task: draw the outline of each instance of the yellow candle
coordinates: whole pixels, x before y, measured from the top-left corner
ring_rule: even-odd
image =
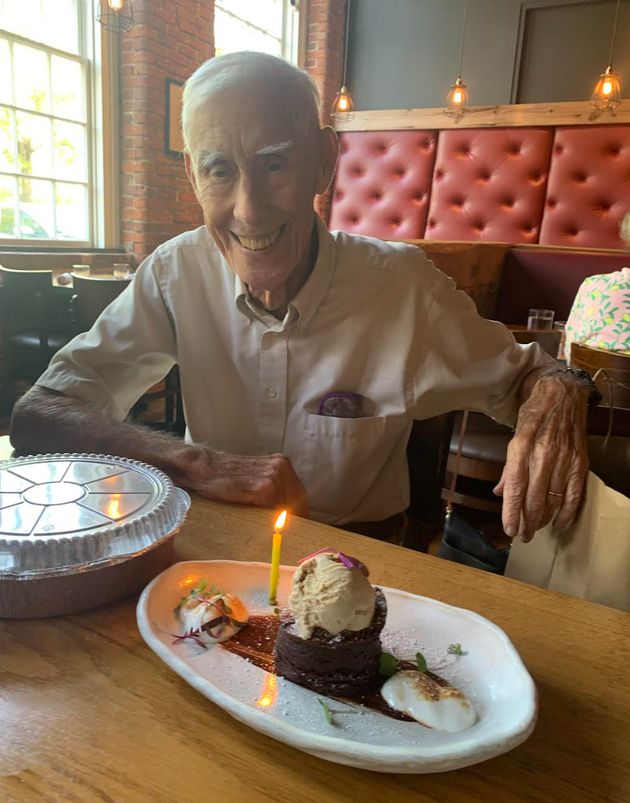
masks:
[[[285,509],[278,517],[276,521],[273,535],[272,546],[271,564],[269,590],[269,604],[276,605],[276,599],[279,576],[279,571],[282,541],[282,528],[285,524],[287,516],[287,512]]]

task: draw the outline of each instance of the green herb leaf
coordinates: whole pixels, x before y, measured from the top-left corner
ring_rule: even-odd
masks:
[[[383,676],[389,677],[396,673],[397,665],[397,659],[391,654],[384,652],[380,655],[379,668],[379,674]]]
[[[427,664],[425,659],[422,653],[417,652],[415,657],[418,670],[421,673],[427,673]]]
[[[320,698],[317,698],[318,702],[322,708],[324,715],[326,720],[329,725],[333,725],[333,714],[331,710],[325,701]]]
[[[456,643],[454,644],[450,644],[447,650],[448,654],[453,654],[459,656],[463,656],[467,654],[467,652],[463,651],[460,643]]]

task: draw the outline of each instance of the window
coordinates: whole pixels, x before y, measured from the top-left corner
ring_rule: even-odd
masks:
[[[0,242],[7,244],[67,244],[94,245],[98,239],[94,199],[94,175],[100,172],[95,162],[92,81],[93,65],[92,6],[85,0],[0,0],[0,174]]]
[[[283,58],[293,63],[297,63],[298,53],[298,13],[296,0],[215,0],[215,45],[216,55],[242,50],[263,51]]]

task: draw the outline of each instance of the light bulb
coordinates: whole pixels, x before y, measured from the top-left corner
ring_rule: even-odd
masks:
[[[354,106],[352,97],[345,85],[341,87],[334,100],[331,112],[332,114],[353,112]]]
[[[463,81],[459,76],[455,83],[451,85],[449,92],[446,99],[448,108],[458,110],[462,110],[467,106],[469,98],[466,84]]]
[[[114,11],[121,11],[123,7],[124,3],[124,0],[107,0],[107,2],[110,8]]]
[[[610,64],[603,73],[600,77],[593,91],[591,101],[594,107],[602,110],[613,109],[620,103],[621,97],[621,88],[619,78]]]

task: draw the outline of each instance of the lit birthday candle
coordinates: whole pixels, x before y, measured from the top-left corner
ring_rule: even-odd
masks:
[[[271,567],[270,572],[269,595],[269,603],[276,606],[277,585],[278,587],[280,561],[282,541],[282,529],[286,523],[287,515],[287,511],[285,510],[280,513],[275,523],[272,545]]]

